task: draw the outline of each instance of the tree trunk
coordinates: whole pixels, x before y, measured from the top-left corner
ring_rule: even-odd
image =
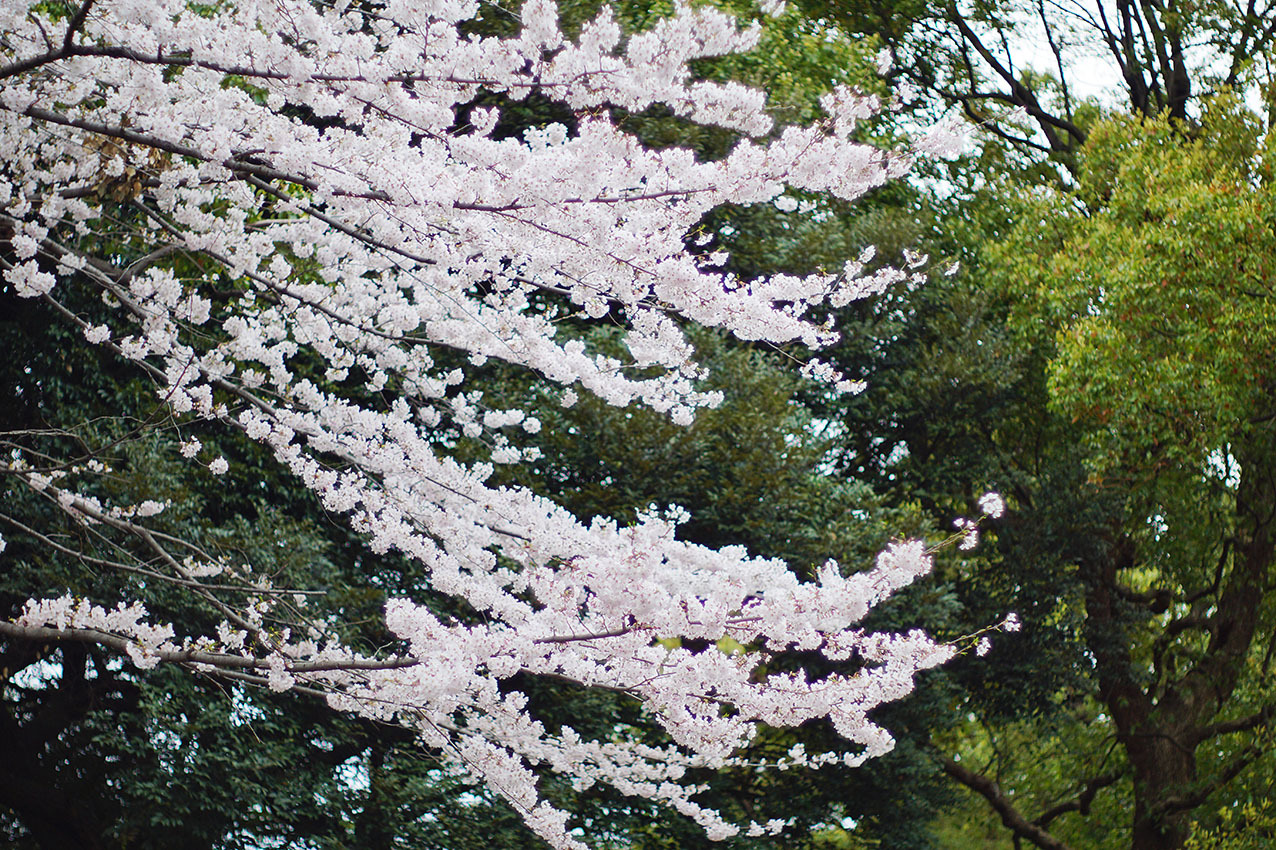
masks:
[[[1271,429],[1262,425],[1233,447],[1242,471],[1236,495],[1234,558],[1217,591],[1217,607],[1210,619],[1208,648],[1201,659],[1154,702],[1152,695],[1141,690],[1137,699],[1131,694],[1133,678],[1117,676],[1104,689],[1134,773],[1134,815],[1132,850],[1180,850],[1189,836],[1191,814],[1214,789],[1201,783],[1196,766],[1196,750],[1213,738],[1208,727],[1217,722],[1239,684],[1259,623],[1260,608],[1276,545],[1276,445]]]
[[[1184,813],[1167,811],[1166,805],[1192,791],[1197,778],[1195,746],[1181,740],[1179,736],[1157,730],[1157,724],[1153,719],[1146,734],[1127,740],[1126,750],[1134,771],[1134,815],[1131,850],[1177,850],[1184,845],[1190,834]]]

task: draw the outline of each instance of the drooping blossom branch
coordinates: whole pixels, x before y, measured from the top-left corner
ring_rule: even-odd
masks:
[[[762,724],[789,726],[824,717],[854,746],[840,759],[855,762],[887,751],[892,741],[867,712],[908,692],[916,672],[943,662],[954,651],[919,632],[877,635],[856,626],[870,608],[930,569],[922,543],[896,542],[862,573],[829,562],[807,583],[781,562],[679,542],[672,522],[651,513],[631,526],[579,519],[531,491],[489,485],[492,466],[535,456],[522,442],[542,426],[530,411],[489,407],[470,373],[492,358],[529,370],[567,401],[587,391],[615,405],[646,404],[682,423],[719,396],[697,389],[702,370],[680,328],[686,321],[723,329],[742,339],[820,348],[837,338],[811,311],[877,291],[909,272],[864,272],[869,253],[834,274],[740,280],[688,245],[689,233],[717,205],[770,203],[789,187],[852,199],[906,171],[911,155],[877,150],[850,137],[874,103],[842,89],[825,98],[826,123],[773,131],[761,92],[692,79],[689,60],[750,48],[758,33],[711,9],[682,7],[647,31],[625,37],[608,9],[567,40],[551,0],[525,0],[520,34],[498,39],[464,31],[478,5],[460,0],[390,0],[372,17],[345,1],[189,5],[183,0],[84,0],[78,5],[4,3],[0,10],[0,225],[4,282],[20,297],[39,299],[96,345],[150,377],[158,400],[177,422],[215,419],[261,445],[380,552],[398,551],[423,565],[431,593],[459,599],[481,616],[472,623],[445,622],[418,599],[393,599],[385,622],[404,644],[395,656],[365,657],[333,640],[267,629],[270,588],[243,603],[207,581],[223,567],[146,527],[156,506],[108,506],[16,452],[0,472],[45,497],[82,528],[108,527],[150,552],[144,570],[196,593],[225,618],[216,633],[179,635],[128,600],[36,599],[0,632],[11,639],[92,641],[128,654],[141,666],[163,662],[324,695],[335,708],[410,725],[432,747],[508,799],[555,848],[584,846],[537,790],[536,768],[666,802],[720,839],[739,832],[680,783],[688,768],[726,765]],[[599,742],[543,727],[504,683],[518,673],[619,690],[643,702],[673,743]],[[608,120],[608,109],[641,110],[654,104],[745,136],[723,159],[705,162],[684,149],[649,150]],[[480,94],[510,103],[534,92],[567,106],[576,120],[499,138],[500,107],[473,107]],[[602,354],[560,327],[564,318],[623,322],[627,357]],[[791,649],[819,651],[855,672],[758,674],[768,658]],[[482,437],[491,448],[485,463],[464,464],[445,451],[453,440]],[[77,313],[66,293],[92,293],[108,307],[104,318]],[[837,371],[812,361],[810,376],[847,388]],[[956,135],[946,127],[917,147],[941,151]],[[726,637],[749,650],[728,655],[712,643]],[[225,459],[202,457],[210,474],[226,474]],[[181,454],[201,461],[201,443],[188,439]],[[775,822],[742,827],[752,835],[780,828]]]

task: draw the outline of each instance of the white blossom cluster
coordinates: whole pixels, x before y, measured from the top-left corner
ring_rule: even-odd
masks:
[[[953,654],[921,633],[874,634],[855,627],[870,607],[930,569],[921,543],[893,544],[870,570],[850,575],[830,561],[814,582],[800,582],[784,563],[678,542],[672,522],[651,513],[632,526],[583,521],[528,491],[489,486],[490,463],[460,464],[439,449],[460,438],[486,439],[493,464],[529,459],[540,422],[526,410],[491,408],[468,370],[493,359],[534,371],[569,406],[584,391],[617,405],[643,403],[682,422],[719,397],[696,389],[702,375],[678,322],[722,328],[742,339],[822,347],[837,337],[808,314],[884,288],[904,272],[863,273],[869,252],[836,274],[739,280],[687,247],[687,236],[716,205],[773,203],[789,188],[852,198],[906,171],[910,158],[851,141],[850,130],[874,105],[842,89],[825,99],[827,124],[773,132],[760,91],[692,79],[689,60],[750,48],[759,33],[712,9],[683,6],[647,31],[625,37],[608,9],[568,41],[551,0],[525,0],[518,37],[477,37],[457,27],[478,13],[473,0],[389,0],[371,17],[346,0],[192,3],[182,0],[98,0],[82,15],[52,17],[45,4],[0,0],[0,226],[13,234],[3,279],[18,295],[58,304],[63,287],[96,287],[112,317],[105,323],[72,317],[88,343],[106,348],[151,375],[162,401],[179,421],[222,420],[261,444],[380,551],[396,550],[422,563],[434,592],[460,598],[483,617],[479,623],[443,622],[418,600],[393,600],[385,614],[412,662],[382,666],[332,645],[246,638],[238,624],[176,646],[133,605],[111,610],[80,601],[32,602],[23,627],[85,627],[131,638],[139,663],[152,663],[160,650],[209,668],[257,653],[271,688],[316,687],[338,708],[414,726],[425,743],[509,800],[553,847],[584,846],[537,791],[536,771],[547,769],[669,804],[717,837],[774,832],[782,823],[734,825],[694,801],[698,789],[680,782],[688,768],[727,765],[761,723],[787,727],[825,716],[856,747],[837,758],[853,763],[888,750],[892,741],[867,712],[910,691],[914,674]],[[500,682],[518,673],[554,675],[639,698],[675,743],[665,749],[546,730]],[[683,149],[647,150],[607,119],[609,107],[638,111],[659,102],[683,117],[747,135],[725,158],[705,162]],[[501,138],[498,108],[468,108],[480,93],[518,100],[534,92],[567,105],[577,119]],[[863,662],[856,672],[809,680],[799,673],[756,675],[772,654],[795,648]],[[623,322],[628,359],[604,355],[558,328],[566,315]],[[164,507],[148,503],[123,512],[68,496],[67,510],[140,520]],[[189,436],[180,455],[220,476],[232,468]],[[678,639],[718,641],[729,637],[749,652],[669,648]],[[857,386],[815,360],[806,372],[844,390]],[[185,277],[174,259],[185,257],[216,271]],[[256,629],[262,611],[246,610],[237,621]],[[924,146],[951,148],[948,128]]]
[[[126,644],[125,650],[134,663],[142,669],[151,669],[159,663],[158,651],[162,649],[174,649],[171,639],[174,635],[173,627],[166,625],[157,626],[146,622],[147,610],[139,603],[119,603],[115,609],[109,610],[92,604],[87,600],[67,596],[56,599],[29,600],[21,617],[16,621],[19,625],[52,626],[61,630],[72,628],[96,629],[109,634],[128,636],[131,640]]]

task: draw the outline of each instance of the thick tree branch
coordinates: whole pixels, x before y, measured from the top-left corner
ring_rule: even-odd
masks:
[[[1204,741],[1222,735],[1254,730],[1269,725],[1276,717],[1276,703],[1263,706],[1259,711],[1239,718],[1215,723],[1203,728],[1200,733],[1200,739]]]
[[[1084,816],[1089,814],[1091,806],[1095,797],[1100,790],[1117,782],[1123,776],[1121,772],[1113,771],[1088,780],[1083,789],[1075,798],[1056,805],[1048,809],[1032,822],[1044,828],[1052,821],[1063,814],[1074,811]]]
[[[1167,798],[1160,804],[1160,809],[1165,812],[1189,811],[1201,805],[1216,791],[1234,779],[1256,760],[1269,752],[1266,748],[1251,745],[1246,748],[1226,766],[1207,781],[1200,782],[1192,793]]]
[[[84,0],[69,20],[62,46],[63,53],[71,50],[76,35],[82,28],[93,5],[96,0]]]
[[[959,782],[982,796],[997,813],[1006,827],[1012,830],[1015,835],[1027,840],[1043,850],[1069,850],[1068,845],[1053,836],[1042,826],[1029,820],[1018,810],[996,782],[967,768],[959,763],[949,759],[942,763],[943,771]]]
[[[1010,97],[1016,105],[1021,106],[1038,124],[1047,138],[1051,150],[1059,152],[1068,151],[1085,142],[1086,134],[1074,124],[1051,114],[1042,107],[1035,94],[1014,75],[1012,70],[1000,62],[986,46],[953,4],[949,6],[950,17],[962,36],[992,70],[1005,81],[1010,90]],[[1060,136],[1058,131],[1062,131],[1072,138],[1070,142]]]
[[[32,105],[21,111],[22,115],[52,124],[74,128],[120,140],[135,145],[151,148],[202,162],[210,162],[210,158],[198,149],[154,135],[144,133],[125,127],[77,118]],[[313,179],[280,171],[255,159],[249,154],[235,154],[218,163],[238,177],[250,175],[266,180],[278,180],[296,185],[313,192],[319,190],[320,184]],[[356,192],[334,189],[332,195],[387,202],[392,200],[388,194],[380,191]]]

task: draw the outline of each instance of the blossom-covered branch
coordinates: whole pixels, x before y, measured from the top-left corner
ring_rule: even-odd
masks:
[[[807,583],[784,563],[678,541],[674,524],[652,513],[631,526],[582,520],[530,490],[490,485],[493,465],[531,459],[540,422],[529,410],[491,405],[472,376],[490,359],[525,369],[568,402],[579,388],[618,406],[642,402],[682,423],[719,396],[703,391],[684,323],[720,328],[742,339],[822,347],[837,335],[810,313],[880,289],[905,272],[863,272],[868,254],[836,273],[740,280],[688,243],[697,223],[717,205],[769,203],[789,187],[852,199],[907,170],[910,158],[853,141],[854,121],[872,112],[871,100],[841,90],[825,98],[826,123],[774,131],[761,92],[691,78],[689,60],[750,48],[758,33],[711,9],[683,7],[645,32],[624,36],[608,9],[567,40],[550,0],[526,0],[517,37],[482,37],[465,28],[478,6],[461,0],[390,0],[374,16],[347,2],[188,3],[183,0],[86,0],[79,5],[0,5],[0,225],[3,280],[19,296],[43,301],[100,350],[151,379],[157,402],[175,422],[217,421],[261,445],[378,551],[411,557],[427,572],[429,593],[460,601],[476,616],[462,623],[438,615],[420,599],[393,599],[385,617],[404,650],[384,659],[357,654],[301,614],[305,594],[260,592],[246,603],[206,580],[226,570],[214,557],[147,528],[157,506],[112,506],[71,486],[77,471],[13,451],[0,473],[50,500],[74,526],[123,534],[148,553],[143,563],[99,560],[194,592],[224,618],[215,631],[179,635],[130,600],[36,599],[0,632],[12,639],[97,641],[147,665],[163,662],[324,694],[334,707],[411,726],[431,746],[500,793],[556,848],[583,846],[538,792],[534,765],[668,803],[722,839],[741,829],[693,801],[697,788],[678,782],[689,768],[725,765],[762,724],[785,726],[825,717],[852,743],[851,762],[887,751],[891,737],[867,718],[871,708],[907,693],[916,672],[943,662],[954,651],[917,632],[875,635],[856,626],[872,606],[930,569],[922,543],[894,543],[869,571],[848,573],[831,560]],[[618,690],[642,701],[673,743],[583,741],[570,728],[545,729],[507,681],[523,673]],[[609,120],[609,110],[653,106],[745,135],[724,158],[705,161],[682,149],[647,149]],[[534,93],[561,103],[575,118],[502,136],[500,109]],[[854,663],[822,677],[760,671],[768,659],[795,648]],[[625,357],[593,349],[587,336],[564,329],[606,317],[624,327]],[[286,603],[306,635],[297,641],[267,623],[269,612]],[[220,476],[229,465],[191,438],[180,453]],[[481,463],[458,460],[448,446],[483,436],[490,450]],[[809,375],[845,387],[836,370],[813,363]],[[714,645],[725,637],[749,649],[731,655]],[[107,309],[85,311],[85,293]]]

